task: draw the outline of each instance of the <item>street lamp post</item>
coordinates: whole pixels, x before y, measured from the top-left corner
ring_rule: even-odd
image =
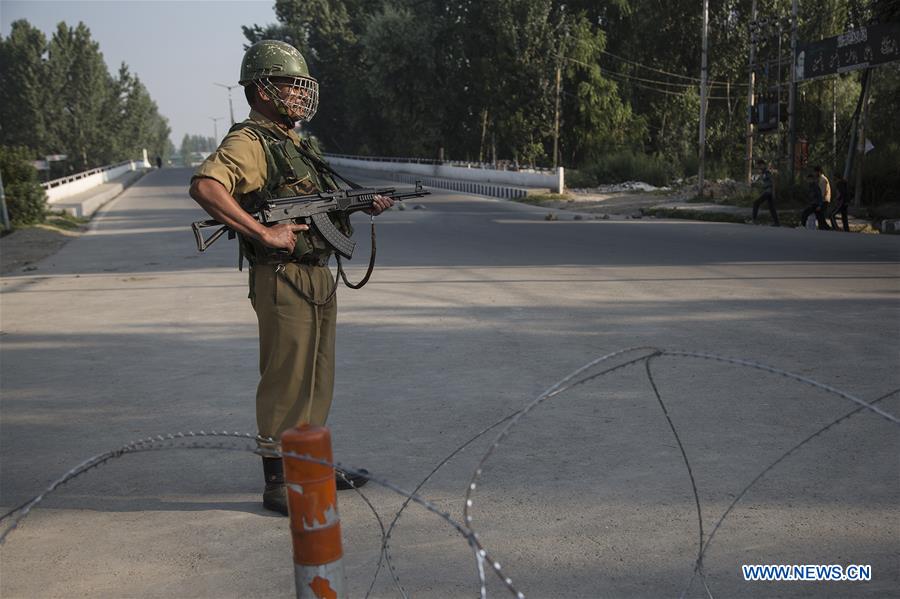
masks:
[[[207,117],[214,122],[214,137],[215,143],[218,143],[219,141],[217,129],[217,124],[218,120],[222,120],[226,117]]]
[[[239,85],[229,85],[218,83],[214,83],[214,85],[225,88],[228,90],[229,109],[231,125],[235,124],[233,109],[233,105],[231,91],[233,88],[240,87]]]

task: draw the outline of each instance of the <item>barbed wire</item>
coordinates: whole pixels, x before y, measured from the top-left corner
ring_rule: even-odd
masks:
[[[488,449],[475,468],[466,492],[464,508],[464,522],[473,532],[473,539],[478,542],[478,536],[473,527],[473,519],[468,511],[475,505],[472,496],[482,475],[486,463],[523,417],[543,402],[578,386],[620,369],[660,356],[685,357],[721,362],[768,372],[806,384],[856,403],[863,409],[869,410],[900,426],[900,419],[855,396],[809,378],[767,365],[731,357],[705,353],[663,349],[642,346],[623,349],[600,357],[572,372],[529,403],[512,417]],[[700,545],[693,575],[699,574],[709,597],[713,596],[703,573],[703,556],[710,543],[708,538],[704,546],[702,511],[691,467],[677,432],[668,414],[648,367],[646,371],[653,390],[675,436],[691,480],[698,517]],[[598,365],[611,359],[639,351],[647,353],[595,374],[578,377]],[[500,564],[491,558],[484,548],[478,543],[476,557],[486,559],[493,566],[496,573],[500,576]],[[761,474],[745,489],[744,493],[761,479]],[[506,577],[504,581],[509,589],[513,590],[510,578]],[[486,589],[482,583],[481,596],[486,597]]]
[[[812,440],[820,436],[842,422],[863,411],[866,407],[860,406],[834,420],[811,434],[790,448],[766,467],[738,492],[723,513],[716,522],[702,547],[693,573],[685,588],[680,595],[681,599],[685,597],[702,564],[702,560],[717,531],[731,512],[752,487],[779,464],[792,455]],[[900,392],[899,388],[886,393],[871,402],[872,406]]]
[[[895,389],[870,402],[815,380],[764,364],[713,354],[642,346],[624,349],[601,356],[568,374],[523,407],[505,416],[472,436],[442,459],[410,492],[385,479],[367,472],[289,452],[276,451],[267,453],[289,459],[297,459],[334,468],[342,476],[364,476],[376,484],[405,497],[404,501],[386,528],[378,510],[359,488],[354,489],[375,517],[381,532],[381,544],[378,562],[366,595],[370,596],[385,563],[401,596],[407,599],[407,594],[397,575],[390,552],[391,535],[408,505],[414,503],[443,520],[465,539],[473,551],[481,598],[487,598],[486,564],[512,595],[520,599],[525,597],[480,540],[470,512],[474,505],[473,495],[484,473],[484,467],[522,419],[539,405],[576,387],[626,368],[643,363],[645,372],[656,400],[678,445],[691,485],[697,512],[698,553],[691,576],[680,596],[684,598],[698,576],[709,599],[714,597],[705,575],[703,560],[718,530],[737,505],[762,478],[808,443],[863,411],[870,411],[895,424],[900,424],[900,418],[875,405],[900,392]],[[701,359],[764,371],[802,383],[857,404],[856,408],[825,425],[790,448],[749,481],[735,497],[705,537],[701,502],[689,457],[653,375],[651,361],[664,357]],[[144,438],[92,457],[80,463],[55,480],[38,495],[0,516],[0,522],[9,519],[7,527],[0,535],[0,546],[39,503],[66,483],[114,459],[135,453],[171,449],[197,449],[260,452],[255,443],[256,435],[248,433],[201,430],[160,435]],[[419,495],[419,491],[441,468],[477,440],[503,424],[505,425],[477,463],[466,490],[463,508],[463,522],[458,522],[446,511]],[[599,365],[627,357],[625,361],[592,373]],[[243,447],[234,446],[235,441],[247,441]]]
[[[198,432],[193,431],[173,433],[144,438],[127,444],[115,450],[96,455],[82,462],[51,483],[43,492],[1,516],[0,521],[11,517],[10,523],[0,535],[0,545],[4,544],[8,536],[31,511],[35,507],[61,486],[99,466],[113,459],[136,453],[175,449],[188,449],[242,451],[274,457],[300,460],[333,468],[344,480],[349,481],[348,475],[362,477],[406,497],[407,501],[415,502],[446,521],[467,539],[469,534],[461,524],[452,519],[449,512],[444,511],[424,498],[408,492],[390,482],[365,471],[295,453],[275,450],[259,450],[256,446],[256,435],[248,433],[202,430]],[[361,489],[353,488],[372,512],[378,522],[383,538],[386,534],[383,522],[375,507]],[[227,438],[253,441],[252,445],[237,447],[205,440],[209,438]],[[187,446],[174,444],[184,441],[192,441]],[[397,586],[400,581],[395,579]]]

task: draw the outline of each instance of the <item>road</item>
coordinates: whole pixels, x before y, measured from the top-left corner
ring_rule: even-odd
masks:
[[[480,432],[518,410],[564,376],[599,356],[637,345],[731,356],[797,373],[871,402],[900,386],[900,238],[665,220],[544,220],[547,209],[439,191],[377,218],[378,266],[363,291],[339,290],[338,379],[331,419],[337,462],[360,467],[411,491],[447,456]],[[705,581],[714,597],[898,597],[900,533],[900,427],[882,416],[862,412],[814,438],[741,493],[754,478],[793,446],[857,406],[851,401],[769,372],[709,360],[661,355],[648,361],[660,400],[652,392],[645,361],[586,382],[541,404],[520,421],[488,461],[473,499],[474,528],[513,585],[528,597],[639,597],[708,596],[699,578],[691,579],[702,533],[705,542],[730,503],[741,496],[704,553]],[[0,504],[4,511],[30,498],[82,460],[148,436],[183,431],[254,431],[253,406],[257,360],[256,325],[233,242],[222,241],[199,255],[187,225],[204,215],[187,197],[188,169],[151,171],[95,218],[93,229],[29,271],[2,277]],[[4,597],[290,597],[294,592],[287,521],[262,511],[260,459],[248,452],[197,448],[129,454],[71,481],[35,509],[0,549],[0,594]],[[413,505],[405,510],[391,536],[390,553],[397,578],[411,598],[477,597],[478,573],[468,544],[447,523]],[[360,496],[340,494],[347,577],[353,597],[400,597],[390,573],[383,569],[373,583],[381,540],[378,523]],[[459,520],[470,475],[500,429],[499,425],[473,442],[430,477],[420,493]],[[740,564],[871,564],[871,582],[743,582]],[[402,497],[373,483],[362,489],[387,526],[401,506]],[[359,279],[368,258],[368,218],[355,218],[359,246],[348,274]],[[489,596],[510,596],[499,578],[487,572]],[[900,393],[876,404],[890,414],[900,414]]]

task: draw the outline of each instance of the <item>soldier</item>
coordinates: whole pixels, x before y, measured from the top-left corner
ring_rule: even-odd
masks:
[[[250,46],[242,60],[240,81],[251,109],[249,119],[234,126],[215,151],[197,169],[191,181],[190,195],[215,219],[237,232],[242,258],[249,260],[249,298],[258,318],[260,349],[260,379],[256,393],[257,443],[261,450],[280,450],[280,433],[301,423],[324,425],[332,402],[336,312],[335,281],[327,265],[331,254],[330,246],[304,223],[279,224],[268,228],[254,219],[244,207],[252,206],[259,197],[282,197],[338,188],[317,150],[295,133],[295,124],[311,121],[318,104],[318,83],[309,73],[304,57],[290,44],[265,39]],[[263,457],[265,484],[263,503],[265,508],[287,515],[282,459]],[[378,214],[392,205],[392,199],[377,195],[371,213]],[[347,235],[353,233],[347,216],[332,218],[336,226]],[[350,482],[357,487],[366,482],[364,478],[353,478]],[[337,486],[349,488],[341,476]]]

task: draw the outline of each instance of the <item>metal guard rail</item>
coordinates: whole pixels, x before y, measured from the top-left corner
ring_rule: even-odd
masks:
[[[537,167],[516,167],[512,161],[499,161],[495,164],[491,163],[433,159],[408,157],[387,157],[352,155],[333,153],[324,153],[324,156],[328,157],[380,162],[406,163],[432,165],[443,165],[490,170],[554,174],[556,169]]]
[[[41,187],[46,190],[79,180],[87,177],[120,167],[133,162],[139,162],[135,160],[126,160],[119,163],[96,168],[46,182],[41,184]]]

